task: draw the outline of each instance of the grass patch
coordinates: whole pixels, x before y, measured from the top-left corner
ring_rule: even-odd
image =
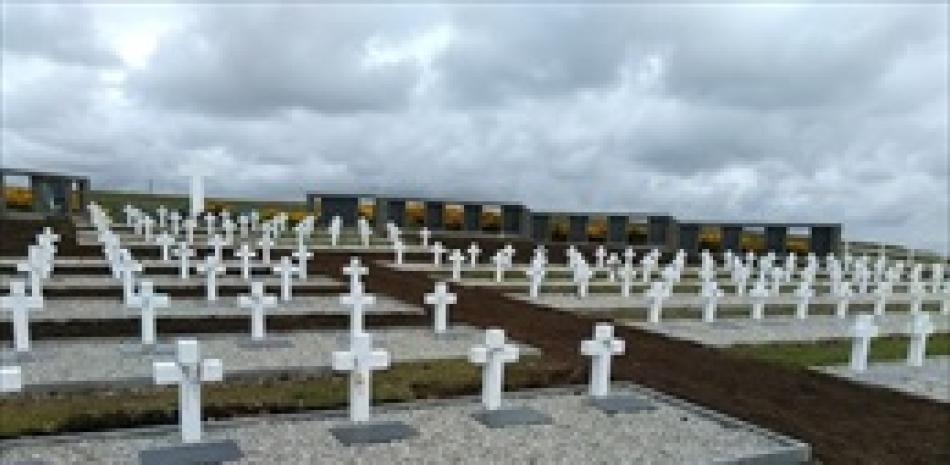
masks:
[[[803,369],[813,366],[838,365],[849,363],[851,340],[829,340],[810,343],[787,343],[752,345],[742,345],[723,349],[737,356],[757,359],[789,367]],[[872,361],[891,361],[905,359],[910,341],[907,337],[894,336],[877,338],[872,340],[869,358]],[[927,349],[927,356],[943,356],[950,355],[950,333],[933,334],[928,340]]]
[[[21,395],[0,400],[0,440],[24,436],[96,431],[162,424],[175,424],[177,420],[177,388],[156,387],[122,391]],[[347,403],[348,378],[343,374],[317,377],[283,378],[244,383],[208,384],[203,387],[203,417],[208,418],[227,418],[246,415],[344,408]],[[394,364],[391,369],[373,373],[373,402],[377,404],[474,394],[480,391],[480,369],[464,360],[438,360]],[[554,384],[566,374],[566,369],[552,367],[537,356],[527,356],[506,368],[505,386],[509,390],[531,388]]]

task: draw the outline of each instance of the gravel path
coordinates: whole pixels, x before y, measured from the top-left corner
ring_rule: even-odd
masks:
[[[172,355],[147,356],[124,352],[122,347],[132,345],[130,340],[105,339],[95,341],[79,340],[37,341],[32,348],[36,360],[22,364],[24,384],[56,384],[66,382],[118,380],[133,378],[151,378],[151,360],[170,359]],[[332,351],[347,347],[348,331],[316,331],[309,332],[275,333],[270,335],[291,340],[293,347],[252,350],[241,348],[236,344],[247,335],[199,335],[202,356],[206,358],[222,358],[226,372],[274,369],[323,368],[330,365]],[[483,332],[470,327],[459,326],[450,328],[456,336],[449,338],[435,338],[431,330],[423,328],[372,331],[375,347],[388,349],[394,361],[429,359],[464,358],[471,347],[482,342],[484,338]]]
[[[853,317],[845,319],[828,316],[812,316],[803,320],[785,317],[768,318],[761,320],[739,319],[720,320],[713,323],[705,323],[701,321],[679,320],[654,324],[643,322],[623,321],[623,324],[666,335],[679,339],[692,341],[711,346],[726,347],[741,344],[750,344],[771,342],[812,341],[831,339],[849,338],[854,321]],[[888,314],[875,318],[881,335],[900,334],[908,334],[909,314]],[[942,333],[950,332],[950,316],[930,313],[937,332]]]
[[[49,299],[44,302],[44,310],[32,312],[30,316],[31,321],[66,321],[72,319],[139,319],[140,311],[128,308],[118,299]],[[250,310],[238,306],[237,297],[220,297],[217,302],[209,302],[203,299],[187,298],[170,298],[170,307],[156,310],[156,318],[188,318],[210,316],[242,316],[250,318]],[[350,315],[350,307],[341,305],[338,296],[296,296],[289,302],[278,302],[277,306],[267,310],[269,315],[290,315],[323,314]],[[366,314],[423,314],[422,307],[409,305],[383,295],[376,295],[376,304],[365,307]],[[10,312],[0,312],[0,321],[10,321],[12,317]]]
[[[935,357],[926,359],[922,367],[908,367],[905,362],[877,362],[869,363],[867,371],[860,373],[853,372],[846,366],[817,367],[816,370],[829,374],[869,385],[883,386],[900,391],[950,404],[950,357]]]
[[[327,415],[312,415],[256,418],[207,426],[206,440],[234,439],[246,455],[240,464],[416,464],[420,463],[487,464],[517,463],[566,464],[668,464],[701,463],[738,459],[788,448],[788,442],[742,424],[718,421],[700,414],[685,405],[656,399],[657,409],[646,412],[608,416],[588,406],[585,396],[565,393],[543,393],[508,401],[534,408],[553,417],[553,425],[488,429],[469,416],[479,408],[475,403],[411,404],[401,408],[375,409],[374,421],[403,421],[416,429],[419,435],[402,442],[348,447],[340,445],[328,429],[346,423],[344,419]],[[59,464],[101,463],[137,464],[139,450],[175,444],[175,432],[160,431],[121,432],[60,438],[44,438],[18,443],[0,452],[0,459],[10,460],[43,459]]]

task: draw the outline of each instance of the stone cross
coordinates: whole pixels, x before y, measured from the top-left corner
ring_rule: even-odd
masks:
[[[7,393],[22,391],[22,375],[20,367],[16,366],[0,366],[0,393]]]
[[[871,339],[878,335],[878,328],[874,323],[874,319],[873,315],[861,314],[856,317],[855,323],[852,329],[852,347],[850,361],[850,369],[856,372],[864,372],[867,368],[867,362]]]
[[[808,317],[810,300],[814,295],[814,291],[811,287],[810,281],[802,281],[793,293],[798,299],[796,306],[796,319],[804,319]]]
[[[161,249],[161,253],[162,261],[166,262],[170,260],[170,247],[175,244],[175,238],[170,235],[167,231],[162,232],[156,240]]]
[[[462,264],[466,259],[459,249],[453,249],[453,250],[449,257],[449,261],[452,262],[452,279],[455,283],[461,281],[461,276]]]
[[[607,255],[606,249],[601,245],[597,247],[595,253],[596,263],[595,268],[599,270],[604,269],[605,259]]]
[[[248,234],[249,224],[249,219],[247,215],[238,215],[237,222],[239,231],[239,235],[242,240],[247,238]]]
[[[771,268],[772,286],[772,291],[773,295],[778,296],[780,295],[781,287],[785,275],[784,270],[778,267]]]
[[[529,279],[529,297],[533,299],[537,298],[539,293],[539,289],[546,273],[543,265],[538,262],[534,262],[526,271],[526,275]]]
[[[186,234],[186,241],[189,245],[194,243],[194,232],[197,225],[197,221],[192,218],[187,218],[184,222],[184,226]]]
[[[402,241],[397,239],[393,243],[393,249],[395,253],[395,261],[396,265],[402,265],[404,260],[405,245]]]
[[[308,273],[307,269],[308,265],[308,259],[313,257],[313,253],[309,252],[307,246],[301,242],[298,245],[298,249],[291,254],[296,260],[297,258],[298,276],[301,280],[306,280],[308,277]]]
[[[251,339],[255,341],[263,341],[266,337],[266,308],[275,307],[277,303],[277,298],[272,295],[266,295],[263,282],[257,281],[251,283],[251,295],[240,295],[237,300],[240,308],[250,308],[252,313]]]
[[[621,284],[621,296],[625,298],[630,298],[632,283],[635,278],[635,271],[631,262],[627,261],[620,270]]]
[[[926,292],[925,285],[920,281],[912,281],[909,286],[910,302],[910,314],[916,314],[921,313],[923,297]]]
[[[421,240],[421,244],[423,248],[428,248],[429,238],[430,240],[431,234],[431,233],[428,228],[425,227],[421,228],[421,229],[419,233]]]
[[[447,328],[447,306],[452,305],[457,303],[457,298],[456,294],[448,292],[447,286],[445,282],[437,282],[433,293],[429,293],[425,294],[424,299],[425,304],[434,306],[434,330],[436,334],[444,334]]]
[[[885,315],[886,300],[892,289],[892,284],[888,281],[880,280],[875,289],[875,298],[873,314],[878,316]]]
[[[251,249],[245,241],[238,251],[234,253],[234,256],[241,259],[241,269],[242,279],[249,280],[251,276],[250,267],[250,260],[256,258],[256,251]]]
[[[182,443],[201,443],[202,432],[201,413],[201,382],[218,382],[223,380],[223,366],[220,359],[200,359],[199,342],[194,339],[179,339],[176,345],[176,357],[174,361],[162,361],[153,363],[154,376],[155,383],[161,385],[177,384],[179,388],[179,415]]]
[[[617,269],[621,262],[617,254],[615,253],[610,253],[606,262],[608,273],[608,280],[612,283],[616,281]]]
[[[332,369],[339,371],[349,371],[349,415],[352,422],[365,422],[369,420],[370,405],[371,371],[388,368],[390,363],[390,358],[388,352],[384,350],[373,350],[372,345],[372,338],[370,334],[361,333],[354,336],[351,340],[351,346],[349,351],[333,351],[332,356]]]
[[[724,294],[722,290],[718,289],[717,281],[710,281],[703,284],[702,289],[703,310],[702,317],[703,321],[710,323],[715,321],[719,297],[720,299]]]
[[[155,294],[152,281],[141,281],[139,293],[130,300],[129,306],[140,309],[140,319],[141,341],[144,346],[151,346],[156,343],[155,330],[155,310],[159,308],[167,308],[169,305],[169,297],[165,294]]]
[[[215,227],[217,216],[209,212],[203,217],[206,223],[206,232],[207,236],[213,236],[215,233]]]
[[[478,257],[482,251],[476,242],[472,242],[470,246],[467,250],[469,256],[470,262],[470,266],[474,268],[478,263]]]
[[[651,287],[645,293],[646,297],[651,300],[651,304],[648,315],[648,322],[656,324],[660,322],[663,302],[671,294],[670,290],[671,288],[661,281],[655,281],[651,283]]]
[[[739,261],[736,261],[733,265],[732,271],[733,279],[736,289],[736,295],[740,296],[745,295],[749,274],[749,269]]]
[[[342,273],[350,277],[350,287],[353,288],[356,286],[361,284],[361,276],[368,275],[369,271],[367,267],[362,266],[359,257],[351,257],[349,265],[342,267]]]
[[[835,292],[836,304],[836,316],[842,319],[847,317],[849,302],[852,295],[852,291],[851,284],[847,282],[843,282],[839,284],[836,294]]]
[[[195,256],[195,252],[189,248],[187,242],[180,242],[174,253],[179,259],[180,269],[180,279],[187,279],[189,276],[190,267],[189,262],[189,258]]]
[[[146,215],[143,219],[142,222],[144,226],[144,242],[148,243],[152,242],[153,238],[153,229],[154,221],[151,217]]]
[[[634,262],[634,258],[635,254],[632,247],[626,247],[623,254],[624,260],[624,265],[628,265],[632,267]]]
[[[759,280],[749,292],[749,297],[752,303],[751,318],[754,320],[760,320],[764,318],[764,312],[766,300],[770,297],[771,292],[767,289],[764,281]]]
[[[442,266],[442,256],[446,251],[441,242],[436,241],[431,248],[431,251],[433,255],[433,264],[436,266]]]
[[[495,266],[495,282],[499,283],[503,282],[504,278],[504,274],[506,263],[507,258],[503,251],[497,250],[495,255],[491,257],[491,261]]]
[[[363,284],[356,280],[351,286],[349,294],[344,294],[340,295],[340,301],[341,305],[352,306],[350,327],[351,338],[354,338],[363,333],[364,307],[375,304],[375,295],[364,293]]]
[[[222,229],[224,232],[224,239],[225,243],[229,245],[234,242],[234,233],[235,225],[233,221],[229,218],[225,218],[222,223]]]
[[[225,272],[226,270],[224,266],[212,256],[206,256],[204,263],[199,263],[196,267],[196,272],[205,274],[206,284],[206,297],[207,301],[217,301],[217,275]]]
[[[517,361],[519,357],[519,350],[517,346],[505,343],[505,333],[503,329],[486,329],[484,346],[477,346],[470,349],[469,359],[473,364],[483,365],[482,382],[482,403],[486,410],[498,410],[501,406],[504,370],[504,364]]]
[[[939,293],[943,282],[943,278],[944,270],[943,265],[939,263],[934,263],[932,266],[931,276],[932,286],[932,293]]]
[[[170,212],[169,216],[171,233],[174,236],[178,236],[181,231],[181,214],[177,210]]]
[[[611,356],[623,354],[625,350],[625,341],[614,337],[614,328],[612,324],[598,323],[595,327],[593,339],[581,341],[581,353],[592,358],[589,392],[592,397],[603,397],[609,394],[611,371]]]
[[[135,293],[135,273],[142,272],[143,268],[141,264],[132,259],[130,254],[127,249],[123,249],[122,258],[118,266],[122,277],[123,285],[123,293],[124,301],[128,306]]]
[[[574,277],[577,288],[577,294],[579,298],[586,298],[589,290],[589,282],[593,274],[593,272],[585,261],[579,261],[575,269]]]
[[[257,231],[259,223],[260,217],[260,213],[256,210],[251,210],[249,215],[251,231]]]
[[[9,296],[0,297],[0,308],[11,311],[12,315],[14,346],[15,351],[19,353],[25,353],[30,351],[30,343],[29,310],[42,310],[43,304],[43,300],[41,296],[35,296],[27,295],[24,282],[19,280],[14,280],[9,282],[10,290]]]
[[[265,233],[258,244],[261,248],[262,254],[261,260],[264,265],[269,265],[271,261],[271,247],[275,244],[269,233]]]
[[[926,354],[926,346],[928,337],[935,329],[929,314],[925,313],[919,313],[912,316],[912,320],[909,326],[910,340],[907,357],[907,365],[914,367],[919,367],[923,365]]]
[[[338,216],[334,216],[328,228],[328,232],[330,236],[331,244],[333,247],[337,246],[341,230],[341,224]]]
[[[126,216],[126,227],[132,227],[133,223],[133,220],[136,216],[137,210],[132,205],[128,204],[122,209]]]
[[[292,299],[292,286],[293,274],[299,272],[299,268],[292,264],[290,257],[285,256],[281,257],[280,264],[273,267],[272,268],[273,273],[280,275],[281,288],[280,297],[281,301],[287,302]]]
[[[222,251],[223,246],[227,244],[225,240],[218,234],[214,234],[208,241],[208,246],[212,248],[215,260],[221,262],[223,258]]]
[[[42,279],[44,279],[49,267],[45,257],[41,252],[37,246],[29,246],[27,261],[23,262],[17,264],[17,271],[28,273],[30,282],[30,292],[32,297],[42,297],[43,293],[43,286]]]
[[[158,217],[158,225],[160,229],[165,229],[167,225],[166,221],[168,213],[168,209],[164,205],[160,205],[156,210],[156,213]]]

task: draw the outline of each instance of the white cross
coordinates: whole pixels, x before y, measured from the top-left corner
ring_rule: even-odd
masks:
[[[220,235],[214,234],[208,241],[208,246],[212,248],[215,260],[220,262],[222,259],[222,249],[226,242]]]
[[[222,223],[222,229],[224,232],[224,242],[229,245],[233,243],[234,239],[234,233],[235,223],[228,218],[225,218]]]
[[[498,250],[495,255],[490,259],[495,266],[495,282],[499,283],[503,282],[504,278],[504,273],[507,262],[507,258],[503,251]]]
[[[433,262],[435,266],[442,266],[442,256],[446,251],[441,242],[435,242],[431,248],[431,251],[433,255]]]
[[[456,294],[448,292],[447,285],[443,282],[437,282],[433,293],[429,293],[425,294],[424,299],[425,304],[434,306],[434,330],[436,334],[440,334],[445,333],[447,326],[447,306],[457,303],[457,298]]]
[[[271,260],[271,247],[275,244],[271,237],[269,233],[265,232],[258,244],[261,248],[262,254],[262,263],[265,265],[269,265]]]
[[[632,267],[634,262],[633,262],[635,254],[633,249],[632,247],[628,247],[626,248],[625,248],[623,256],[624,256],[624,264]]]
[[[25,289],[25,284],[23,281],[15,280],[10,282],[10,293],[8,296],[0,297],[0,308],[10,310],[12,314],[14,339],[14,348],[16,352],[24,353],[29,352],[30,348],[29,315],[29,310],[42,310],[43,300],[41,296],[27,296]]]
[[[152,242],[153,238],[152,236],[154,221],[150,216],[145,216],[142,221],[144,228],[144,242],[148,243]]]
[[[337,246],[340,234],[341,228],[340,222],[338,220],[339,216],[335,216],[331,222],[330,226],[328,227],[328,231],[330,235],[331,242],[331,246]]]
[[[276,306],[277,300],[275,296],[271,295],[266,295],[263,282],[257,281],[251,283],[251,295],[240,295],[237,300],[240,308],[250,308],[252,313],[251,339],[257,341],[261,341],[265,339],[266,335],[266,321],[265,312],[266,308]]]
[[[926,354],[926,350],[927,338],[935,329],[929,314],[925,313],[912,314],[912,320],[909,325],[910,341],[907,357],[907,365],[914,367],[919,367],[923,365]]]
[[[350,420],[354,422],[364,422],[369,421],[371,377],[372,370],[389,368],[390,358],[388,352],[384,350],[373,350],[372,345],[372,336],[366,333],[361,333],[351,338],[351,346],[349,351],[333,351],[332,356],[332,369],[339,371],[349,371],[349,408]]]
[[[206,235],[211,236],[215,234],[215,225],[217,217],[213,214],[209,212],[204,217],[206,224]]]
[[[363,285],[357,280],[351,287],[349,294],[344,294],[340,295],[340,303],[343,305],[351,306],[351,339],[363,333],[364,306],[375,305],[375,295],[364,293]]]
[[[625,350],[625,341],[614,337],[614,328],[611,324],[599,323],[595,326],[593,339],[582,341],[581,346],[581,353],[592,358],[589,392],[592,397],[603,397],[609,394],[611,371],[611,356],[623,354]]]
[[[217,275],[226,271],[224,266],[212,256],[206,256],[204,263],[199,263],[196,267],[196,272],[205,274],[206,284],[206,295],[207,301],[217,301]]]
[[[158,218],[158,226],[163,229],[165,229],[167,224],[166,219],[168,213],[168,209],[164,205],[160,205],[156,211]]]
[[[157,385],[177,384],[179,388],[179,414],[182,443],[196,443],[201,442],[202,431],[201,414],[201,382],[218,382],[223,380],[223,366],[220,359],[201,359],[198,341],[194,339],[179,339],[176,345],[176,361],[153,362],[154,380]]]
[[[122,249],[122,258],[118,266],[122,277],[124,301],[128,306],[134,296],[135,284],[135,273],[142,272],[143,268],[141,264],[132,259],[130,254],[127,249]]]
[[[234,253],[235,256],[241,259],[241,269],[242,279],[249,280],[251,275],[250,272],[250,260],[256,257],[256,251],[250,249],[249,245],[244,241],[238,251]]]
[[[663,301],[670,296],[670,289],[663,281],[655,281],[651,283],[651,287],[645,292],[645,296],[651,301],[651,304],[648,315],[648,322],[653,323],[660,323]]]
[[[359,232],[361,239],[362,246],[367,249],[370,245],[370,240],[371,230],[367,222],[364,218],[360,218],[361,222],[360,223]]]
[[[129,303],[130,308],[131,307],[140,309],[140,317],[141,341],[143,345],[150,346],[156,344],[155,329],[155,310],[158,308],[167,308],[169,305],[169,297],[165,294],[155,294],[152,281],[142,281],[140,284],[140,290],[138,295],[132,297]]]
[[[126,216],[126,226],[131,228],[136,209],[132,205],[128,204],[122,209]]]
[[[28,251],[28,257],[26,262],[17,263],[17,271],[29,273],[30,283],[30,292],[32,297],[42,297],[43,293],[42,281],[48,269],[48,265],[44,256],[37,246],[29,246]]]
[[[534,262],[525,272],[530,281],[529,288],[529,297],[533,299],[537,298],[539,293],[539,289],[546,273],[544,266],[538,262]]]
[[[836,316],[843,319],[847,316],[850,298],[852,295],[852,291],[851,284],[847,282],[843,282],[838,284],[837,292],[835,293],[836,303]]]
[[[396,265],[403,265],[403,257],[405,249],[405,245],[402,241],[397,239],[393,243],[393,249],[395,253],[395,261]]]
[[[579,261],[575,268],[574,275],[575,283],[577,286],[577,294],[579,298],[586,298],[589,290],[589,283],[593,273],[585,261]]]
[[[944,269],[941,263],[934,263],[932,266],[931,276],[932,286],[932,293],[938,293],[940,292],[943,280]]]
[[[250,215],[250,223],[251,231],[257,231],[258,227],[258,222],[260,218],[259,213],[257,210],[251,210]]]
[[[241,239],[246,239],[248,235],[249,220],[248,216],[244,215],[239,215],[237,219],[238,226]]]
[[[606,264],[608,272],[608,280],[612,283],[616,281],[617,271],[618,273],[618,267],[621,263],[619,258],[616,253],[611,253],[608,257]]]
[[[886,300],[892,289],[892,286],[890,282],[881,280],[878,284],[874,291],[875,297],[873,314],[878,316],[885,315]]]
[[[189,245],[194,243],[194,232],[197,225],[197,221],[192,218],[188,218],[184,220],[184,224],[186,235],[186,241]]]
[[[486,329],[484,346],[477,346],[470,349],[469,358],[471,363],[483,365],[482,382],[482,403],[486,410],[496,410],[501,407],[504,369],[504,364],[517,361],[519,357],[519,350],[517,346],[505,343],[505,333],[503,329]]]
[[[602,246],[598,246],[595,252],[596,262],[596,269],[604,269],[604,260],[607,255],[606,249]]]
[[[470,262],[470,266],[474,268],[478,263],[478,257],[482,251],[476,242],[472,242],[470,246],[467,250],[469,257]]]
[[[796,304],[796,319],[807,319],[809,311],[810,299],[814,294],[814,292],[809,281],[802,281],[796,289],[794,295],[799,298]]]
[[[180,234],[180,223],[181,217],[180,213],[176,210],[177,211],[172,211],[169,215],[171,226],[171,232],[174,237]]]
[[[754,320],[760,320],[764,318],[765,304],[771,293],[767,288],[764,281],[759,280],[749,292],[749,297],[752,303],[751,318]]]
[[[917,314],[921,312],[923,298],[926,291],[924,284],[919,281],[912,281],[909,287],[909,292],[911,297],[910,304],[910,314]]]
[[[620,270],[621,280],[621,296],[625,298],[630,297],[631,291],[632,283],[635,278],[635,271],[631,262],[629,261],[624,264]]]
[[[174,253],[179,259],[180,279],[188,279],[190,268],[189,262],[189,258],[195,256],[195,252],[189,248],[187,242],[180,242]]]
[[[7,393],[20,391],[22,388],[22,375],[20,367],[16,366],[0,366],[0,393]]]
[[[772,289],[773,295],[777,296],[780,295],[781,285],[784,278],[784,271],[780,268],[776,267],[771,269],[772,281]]]
[[[293,257],[297,259],[298,267],[298,277],[302,280],[306,280],[308,277],[307,270],[309,258],[313,257],[313,253],[309,252],[306,245],[300,242],[296,251],[291,254]]]
[[[170,247],[175,244],[175,239],[166,231],[162,232],[156,240],[161,249],[161,256],[163,261],[166,262],[170,260]]]
[[[281,287],[280,300],[286,302],[290,301],[292,297],[292,282],[293,274],[299,272],[299,267],[294,266],[291,261],[290,257],[285,256],[281,258],[280,264],[273,267],[272,269],[274,273],[280,275]]]
[[[431,234],[428,228],[424,227],[419,232],[423,248],[428,248],[428,244]]]
[[[453,249],[453,250],[449,257],[449,261],[452,262],[452,279],[455,283],[461,281],[461,276],[462,264],[466,259],[459,249]]]
[[[342,268],[342,273],[350,277],[350,287],[353,288],[361,283],[361,276],[368,275],[369,271],[367,267],[362,267],[359,257],[351,257],[350,264]]]
[[[852,346],[850,362],[850,367],[853,371],[862,372],[867,369],[867,362],[870,344],[872,338],[878,336],[878,328],[874,323],[873,315],[861,314],[856,317],[855,324],[852,330]]]
[[[703,309],[703,313],[702,317],[704,322],[710,323],[715,321],[718,303],[718,299],[724,296],[723,290],[718,289],[717,282],[711,281],[703,284],[702,289]]]

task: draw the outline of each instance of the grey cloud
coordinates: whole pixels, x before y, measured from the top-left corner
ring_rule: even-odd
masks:
[[[117,55],[106,47],[96,35],[90,11],[86,6],[57,4],[11,4],[3,3],[2,46],[4,51],[46,58],[50,60],[87,66],[112,67],[122,64]]]

